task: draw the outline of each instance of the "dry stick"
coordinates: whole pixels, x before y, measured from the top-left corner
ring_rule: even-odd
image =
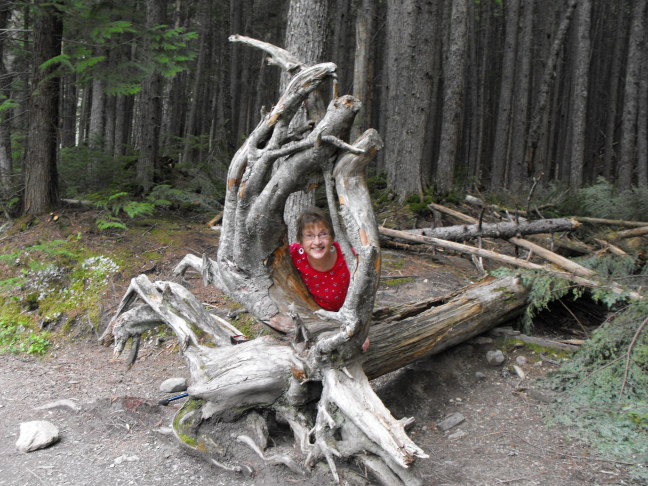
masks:
[[[516,245],[529,249],[534,249],[538,255],[567,270],[572,273],[558,272],[550,269],[544,266],[538,265],[534,267],[516,264],[525,268],[540,268],[550,273],[554,273],[580,285],[595,287],[601,287],[602,284],[591,279],[596,277],[596,274],[590,270],[568,259],[554,253],[540,246],[520,238],[511,238],[507,240]],[[441,205],[430,203],[429,207],[453,216],[471,224],[476,224],[476,219],[469,216]],[[620,294],[625,291],[617,285],[612,283],[609,288],[613,293]],[[642,300],[643,298],[638,292],[627,292],[632,299]],[[437,243],[431,241],[419,240],[425,243],[436,245]],[[489,259],[494,257],[483,254]],[[524,261],[519,259],[513,259],[519,261]],[[439,241],[446,241],[444,240],[435,239]],[[473,251],[467,251],[469,254]],[[496,252],[487,252],[491,254]],[[527,265],[534,265],[530,263]]]
[[[600,239],[596,239],[595,237],[594,241],[596,241],[601,247],[601,248],[609,250],[612,254],[619,256],[628,256],[628,253],[616,246],[607,241]]]
[[[625,368],[623,381],[620,393],[619,394],[619,400],[620,400],[624,392],[627,381],[628,376],[632,350],[640,334],[648,321],[648,318],[646,318],[639,327],[633,338],[627,351]]]

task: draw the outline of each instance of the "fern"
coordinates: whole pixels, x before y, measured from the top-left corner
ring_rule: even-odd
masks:
[[[110,229],[119,229],[124,230],[128,229],[126,225],[118,218],[116,218],[109,216],[102,216],[97,219],[95,223],[98,229],[102,231]]]
[[[100,230],[113,229],[128,229],[120,217],[125,214],[131,219],[141,216],[147,216],[153,214],[156,206],[153,202],[147,201],[136,201],[129,199],[128,193],[121,191],[106,196],[96,194],[89,196],[95,199],[95,205],[105,211],[96,219],[96,225]]]

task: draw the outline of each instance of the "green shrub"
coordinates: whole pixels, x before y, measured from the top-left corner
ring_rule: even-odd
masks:
[[[575,200],[580,214],[593,217],[626,220],[634,220],[638,221],[645,220],[646,214],[648,214],[648,188],[644,187],[623,191],[617,191],[613,184],[601,177],[599,177],[594,185],[579,190],[576,195]]]
[[[551,407],[548,415],[550,423],[569,429],[574,435],[583,439],[602,452],[620,460],[640,463],[648,460],[648,455],[645,447],[648,430],[648,326],[639,331],[648,314],[648,304],[644,302],[634,302],[595,332],[592,338],[583,345],[572,361],[564,365],[544,381],[545,386],[561,393],[558,400]],[[648,474],[645,470],[637,469],[635,475],[648,480]]]

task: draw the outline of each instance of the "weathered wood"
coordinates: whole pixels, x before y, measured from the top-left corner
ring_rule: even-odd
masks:
[[[643,236],[648,234],[648,226],[644,226],[609,234],[610,239],[622,239],[635,237],[639,236]]]
[[[509,215],[528,217],[528,211],[520,209],[515,209],[503,207],[493,204],[487,204],[481,199],[471,195],[465,195],[464,201],[470,204],[480,207],[485,207],[490,209],[498,213],[502,213]],[[552,203],[547,203],[541,205],[535,206],[531,212],[539,212],[540,210],[550,208],[556,205]],[[541,217],[543,216],[537,214]]]
[[[535,264],[522,259],[517,258],[491,251],[437,238],[417,235],[407,232],[381,227],[380,230],[381,234],[394,238],[431,245],[465,254],[470,254],[491,259],[498,262],[531,269],[545,269],[542,265]]]
[[[205,283],[217,286],[270,328],[273,334],[235,345],[230,338],[239,330],[208,313],[198,300],[180,285],[172,282],[150,282],[145,275],[133,279],[112,323],[117,355],[130,339],[134,344],[130,359],[134,362],[141,333],[163,322],[179,336],[180,349],[191,373],[190,398],[175,416],[172,429],[181,443],[228,471],[251,471],[245,449],[251,449],[266,464],[282,464],[303,475],[319,461],[326,461],[336,481],[338,462],[357,458],[387,484],[421,485],[414,462],[429,455],[408,436],[405,429],[412,419],[395,419],[371,388],[368,377],[378,376],[454,345],[510,318],[523,310],[527,291],[513,278],[487,280],[441,301],[372,312],[380,271],[380,237],[366,183],[366,167],[383,144],[375,130],[368,130],[352,143],[347,137],[361,102],[349,95],[332,99],[321,121],[298,127],[294,117],[311,92],[326,81],[335,79],[335,64],[302,65],[280,48],[239,36],[232,39],[263,49],[282,67],[294,75],[275,107],[264,117],[232,159],[228,173],[220,242],[216,257],[187,255],[175,269],[180,276],[192,268],[201,274]],[[344,305],[337,313],[318,309],[291,262],[283,214],[287,198],[295,191],[307,189],[324,179],[326,194],[335,229],[352,276]],[[269,451],[265,416],[274,416],[291,427],[295,440],[294,449],[280,445]],[[367,335],[372,345],[363,355]]]
[[[538,256],[557,265],[575,275],[587,278],[594,278],[596,273],[568,259],[548,250],[541,246],[520,238],[510,238],[509,241],[520,247],[528,249]]]
[[[594,277],[595,273],[570,260],[525,239],[517,237],[509,237],[507,240],[513,244],[531,251],[543,258],[555,264],[576,276],[589,279]],[[539,220],[542,221],[555,221],[546,225],[533,226],[533,223],[513,223],[514,227],[518,225],[522,227],[525,226],[532,228],[537,228],[549,226],[559,226],[561,223],[568,227],[570,220],[576,229],[579,225],[576,221],[567,219],[558,224],[557,220]],[[476,225],[477,221],[470,216],[452,210],[451,214],[457,218],[461,218],[465,221],[469,221]],[[444,206],[435,205],[438,210]],[[547,231],[539,231],[539,233],[543,233]],[[497,258],[492,255],[491,258]]]
[[[576,220],[568,218],[556,218],[530,221],[490,223],[448,226],[436,228],[425,228],[405,230],[410,233],[433,237],[451,241],[460,241],[474,239],[480,237],[485,237],[506,239],[522,235],[572,231],[578,228],[581,225]]]
[[[576,220],[583,223],[608,225],[617,226],[640,227],[644,227],[648,225],[648,222],[629,221],[609,219],[577,216],[573,216]]]
[[[398,369],[419,359],[435,354],[480,334],[519,315],[525,308],[528,291],[516,278],[508,277],[500,279],[489,278],[462,290],[446,302],[438,302],[423,309],[403,309],[390,318],[383,315],[381,321],[375,323],[372,327],[369,335],[372,345],[363,358],[364,369],[371,379]]]
[[[534,270],[540,270],[575,283],[581,286],[593,288],[602,287],[607,287],[610,291],[620,295],[624,294],[633,299],[643,299],[639,293],[627,290],[614,283],[599,282],[595,280],[582,276],[554,269],[547,266],[539,265],[531,262],[490,251],[462,244],[424,236],[414,235],[404,232],[381,227],[380,232],[388,236],[414,241],[452,250],[461,253],[479,256],[503,263]]]

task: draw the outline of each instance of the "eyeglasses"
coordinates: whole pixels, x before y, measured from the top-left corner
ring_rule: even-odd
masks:
[[[319,238],[321,240],[326,240],[330,238],[331,237],[330,233],[326,232],[322,232],[316,235],[307,233],[308,234],[304,234],[304,240],[313,241]]]

